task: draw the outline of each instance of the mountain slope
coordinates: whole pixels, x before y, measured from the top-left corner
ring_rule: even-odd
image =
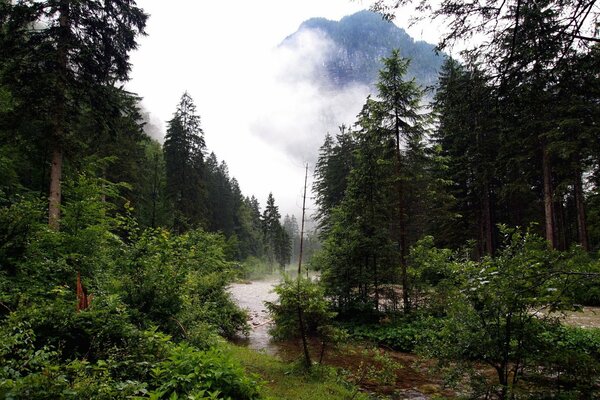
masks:
[[[444,57],[435,53],[435,46],[422,41],[416,41],[407,34],[404,29],[398,27],[392,23],[382,19],[380,15],[369,11],[362,11],[343,18],[339,22],[320,18],[312,18],[302,23],[297,31],[282,41],[281,47],[291,46],[299,35],[307,31],[316,31],[330,39],[334,44],[326,55],[319,75],[325,78],[325,82],[337,87],[343,87],[352,83],[360,83],[372,86],[378,77],[378,72],[381,67],[381,58],[389,55],[392,49],[398,48],[402,56],[412,60],[408,72],[410,78],[414,77],[418,83],[424,86],[432,85],[436,82],[439,69]]]

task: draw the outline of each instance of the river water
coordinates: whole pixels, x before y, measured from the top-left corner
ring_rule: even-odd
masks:
[[[270,339],[269,330],[271,322],[267,309],[264,304],[265,301],[273,302],[277,300],[277,296],[273,291],[274,286],[281,282],[281,277],[277,275],[260,280],[256,280],[231,284],[227,290],[240,307],[247,310],[249,314],[250,333],[247,338],[240,338],[236,342],[252,349],[290,360],[301,355],[299,344],[296,340],[275,343]],[[395,399],[428,400],[432,396],[425,395],[423,387],[430,386],[430,380],[425,377],[425,371],[412,368],[411,364],[416,360],[415,356],[391,351],[387,351],[396,361],[403,365],[393,396],[387,397]],[[347,369],[355,369],[364,362],[359,353],[353,355],[337,352],[328,352],[325,360],[327,364]],[[318,346],[311,350],[314,354],[318,354]],[[367,391],[381,391],[371,386]]]
[[[240,338],[239,342],[245,344],[250,348],[255,350],[264,351],[269,354],[274,355],[278,353],[278,346],[270,340],[270,336],[268,331],[271,323],[268,312],[264,304],[265,301],[273,302],[277,300],[277,296],[273,291],[274,286],[279,283],[280,279],[278,276],[272,276],[262,280],[258,280],[231,284],[228,290],[238,305],[249,312],[249,324],[251,329],[247,338]]]

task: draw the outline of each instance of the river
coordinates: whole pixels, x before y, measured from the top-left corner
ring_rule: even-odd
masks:
[[[265,301],[273,302],[277,300],[277,296],[273,291],[274,286],[280,281],[280,276],[271,276],[262,280],[257,280],[231,284],[228,290],[229,292],[240,307],[248,311],[249,315],[249,324],[251,329],[247,338],[239,339],[238,342],[242,343],[252,349],[260,351],[264,351],[269,354],[274,355],[278,353],[278,346],[271,342],[269,332],[270,320],[268,312],[264,304]]]

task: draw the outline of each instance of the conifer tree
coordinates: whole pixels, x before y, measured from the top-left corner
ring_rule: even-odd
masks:
[[[276,262],[282,269],[290,260],[291,254],[290,239],[280,223],[281,216],[278,208],[275,204],[275,199],[270,192],[261,219],[265,245],[266,249],[265,252],[268,260],[272,265]]]
[[[406,172],[410,171],[410,166],[406,163],[405,154],[419,151],[424,133],[424,122],[425,116],[421,111],[421,100],[423,93],[413,80],[407,81],[405,79],[409,61],[400,57],[399,50],[393,50],[389,58],[383,58],[383,66],[380,72],[377,86],[379,99],[375,103],[375,110],[382,135],[395,146],[395,175],[396,197],[395,207],[396,213],[394,224],[395,236],[399,249],[399,263],[401,271],[403,294],[403,305],[406,312],[410,310],[408,277],[407,270],[406,257],[408,253],[408,238],[406,192]]]
[[[196,108],[191,97],[186,91],[182,96],[173,117],[169,122],[164,144],[164,152],[167,182],[167,194],[173,205],[174,215],[174,228],[179,231],[183,231],[188,228],[203,224],[205,219],[204,194],[205,189],[204,174],[204,161],[205,143],[203,133],[200,124],[200,118],[196,113]]]
[[[70,154],[70,147],[76,139],[72,125],[86,105],[101,120],[107,117],[107,111],[113,99],[110,94],[116,84],[127,80],[130,69],[128,53],[137,47],[136,37],[144,33],[147,16],[132,0],[117,0],[108,2],[94,1],[50,0],[40,1],[21,0],[14,2],[0,2],[0,52],[2,56],[2,80],[18,101],[18,107],[14,111],[14,121],[20,131],[39,132],[35,138],[25,138],[50,150],[49,224],[54,230],[59,228],[60,215],[62,170],[65,153]],[[35,126],[37,129],[22,129],[26,126]]]
[[[496,244],[494,199],[495,195],[493,177],[497,176],[497,157],[498,137],[492,88],[487,84],[485,76],[477,69],[469,70],[450,58],[443,65],[434,102],[434,107],[438,122],[434,137],[447,161],[446,179],[452,182],[451,192],[455,200],[453,211],[460,216],[455,222],[454,226],[442,233],[450,239],[453,246],[457,247],[472,239],[477,239],[479,255],[492,254]]]
[[[315,202],[317,206],[317,212],[315,216],[318,222],[321,237],[326,237],[331,225],[331,217],[334,207],[338,206],[342,201],[347,184],[347,180],[351,169],[353,165],[355,145],[351,130],[342,124],[339,134],[334,138],[327,133],[324,142],[319,151],[319,156],[315,167],[314,176],[313,191],[315,195]]]

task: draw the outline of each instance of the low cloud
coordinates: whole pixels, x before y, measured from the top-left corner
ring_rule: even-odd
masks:
[[[300,162],[307,161],[314,165],[321,144],[326,133],[336,134],[341,124],[353,124],[370,90],[365,84],[352,84],[339,88],[331,84],[328,80],[324,66],[329,56],[338,50],[335,43],[322,31],[314,29],[303,29],[287,40],[270,54],[270,73],[264,83],[269,95],[262,98],[263,102],[254,120],[250,122],[250,132],[280,149],[293,159]]]

